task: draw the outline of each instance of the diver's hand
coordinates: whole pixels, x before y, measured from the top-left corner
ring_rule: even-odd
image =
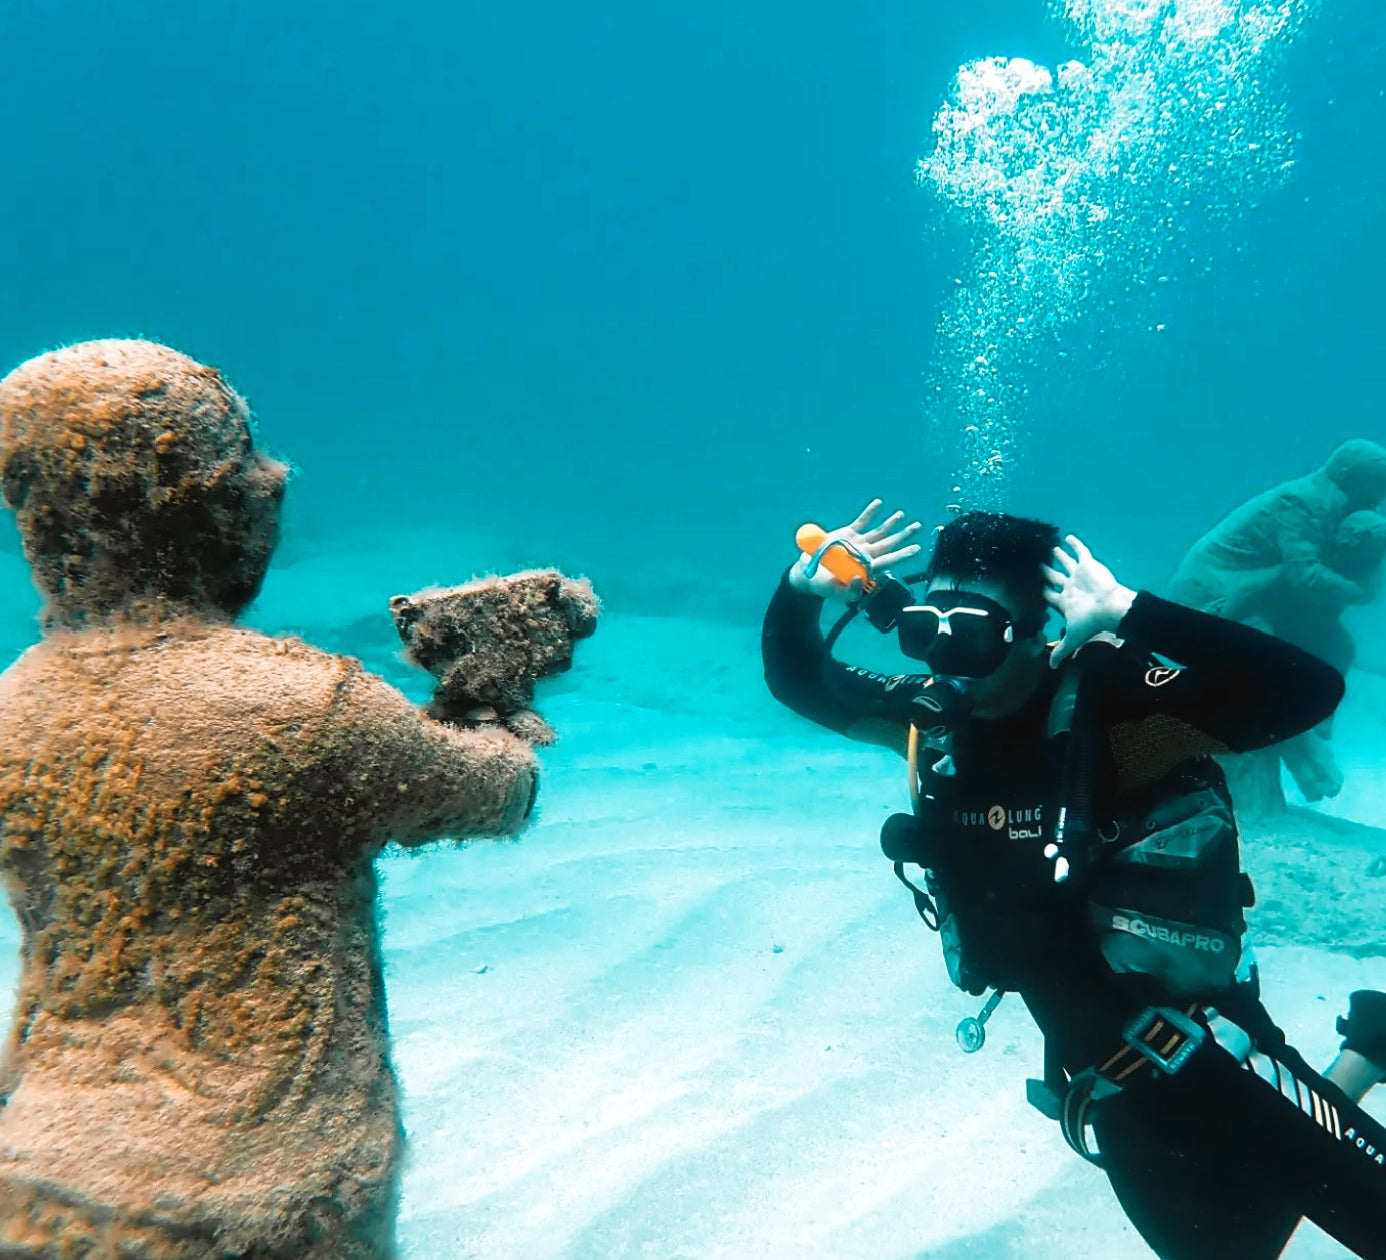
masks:
[[[899,529],[904,513],[896,511],[874,528],[870,524],[882,505],[881,499],[873,499],[851,524],[827,533],[827,540],[845,540],[867,558],[872,576],[876,576],[894,564],[918,554],[921,547],[908,541],[922,527],[917,521]],[[789,585],[802,593],[851,602],[862,595],[862,581],[856,578],[849,584],[844,583],[820,563],[812,578],[806,575],[811,556],[802,554],[789,573]]]
[[[1048,585],[1044,597],[1064,617],[1065,627],[1061,639],[1051,653],[1050,664],[1055,667],[1099,633],[1114,633],[1135,599],[1136,592],[1119,584],[1110,570],[1096,559],[1077,537],[1070,535],[1064,539],[1074,553],[1071,557],[1063,548],[1056,548],[1053,553],[1054,567],[1042,566]]]

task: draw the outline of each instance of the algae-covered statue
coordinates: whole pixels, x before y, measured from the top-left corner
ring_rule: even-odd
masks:
[[[1316,471],[1270,488],[1233,510],[1193,545],[1178,566],[1166,593],[1175,601],[1257,627],[1315,654],[1346,675],[1357,649],[1341,618],[1347,606],[1369,602],[1379,594],[1386,535],[1377,507],[1386,496],[1386,448],[1365,438],[1342,442]],[[1280,773],[1282,760],[1308,802],[1338,795],[1344,780],[1331,748],[1331,722],[1280,745],[1227,760],[1226,767],[1234,801],[1244,815],[1273,815],[1285,809]]]
[[[385,1257],[391,1255],[403,1132],[388,1051],[372,860],[385,843],[517,833],[529,818],[538,781],[531,742],[511,732],[546,734],[542,721],[516,703],[476,704],[456,677],[425,712],[353,660],[234,625],[259,588],[275,545],[287,468],[255,449],[246,405],[216,372],[156,343],[110,340],[74,346],[32,359],[0,383],[0,474],[45,606],[43,639],[0,677],[0,868],[23,931],[23,976],[0,1082],[0,1254],[11,1256]],[[439,675],[519,669],[501,700],[529,699],[534,678],[568,665],[573,640],[591,632],[597,609],[589,586],[548,572],[482,582],[491,617],[425,663]],[[466,595],[452,592],[451,623],[468,623]]]

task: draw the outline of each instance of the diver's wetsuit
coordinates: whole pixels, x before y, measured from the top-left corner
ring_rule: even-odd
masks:
[[[1090,820],[1098,828],[1156,794],[1166,773],[1210,753],[1253,749],[1311,728],[1334,710],[1343,693],[1343,677],[1315,658],[1262,633],[1140,593],[1120,626],[1121,646],[1094,643],[1081,651],[1083,678],[1073,734],[1061,742],[1048,734],[1055,693],[1071,663],[1051,673],[1022,710],[998,721],[963,720],[953,732],[951,777],[931,776],[920,816],[931,883],[954,916],[961,956],[954,979],[972,993],[993,986],[1019,993],[1066,1071],[1075,1074],[1109,1057],[1131,1018],[1152,1005],[1179,1005],[1151,976],[1115,974],[1102,955],[1077,879],[1058,885],[1044,849],[1051,839],[1074,741],[1087,737],[1092,762]],[[1265,1048],[1294,1071],[1282,1080],[1293,1104],[1211,1039],[1172,1077],[1149,1070],[1092,1111],[1105,1170],[1130,1220],[1165,1260],[1276,1257],[1299,1218],[1306,1215],[1362,1256],[1386,1256],[1386,1131],[1288,1049],[1258,1003],[1249,1000]],[[834,661],[819,630],[820,599],[797,592],[784,580],[772,600],[762,630],[765,676],[774,696],[804,717],[843,734],[905,751],[914,703],[926,676],[886,677]]]

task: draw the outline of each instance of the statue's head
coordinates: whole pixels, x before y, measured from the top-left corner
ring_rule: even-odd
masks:
[[[259,592],[275,545],[288,467],[255,449],[247,404],[216,372],[163,345],[140,340],[107,340],[82,343],[32,358],[0,381],[0,483],[5,504],[15,512],[27,559],[46,602],[48,625],[78,626],[120,617],[204,616],[234,619]]]

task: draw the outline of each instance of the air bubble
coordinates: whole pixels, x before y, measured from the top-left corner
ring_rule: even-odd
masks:
[[[954,280],[954,297],[941,314],[933,374],[940,384],[938,412],[965,435],[969,463],[959,479],[969,495],[991,495],[1003,462],[976,448],[983,440],[1006,451],[1005,467],[1015,464],[1016,427],[1023,418],[1027,379],[1041,362],[1036,342],[1154,275],[1161,252],[1191,217],[1234,225],[1256,198],[1245,193],[1283,178],[1293,168],[1292,136],[1284,130],[1269,70],[1320,1],[1310,0],[1050,0],[1066,40],[1087,52],[1051,71],[1024,58],[991,57],[961,66],[951,95],[934,119],[935,149],[916,164],[917,181],[936,190],[968,224],[977,243],[969,275]],[[988,388],[974,387],[983,368]]]

